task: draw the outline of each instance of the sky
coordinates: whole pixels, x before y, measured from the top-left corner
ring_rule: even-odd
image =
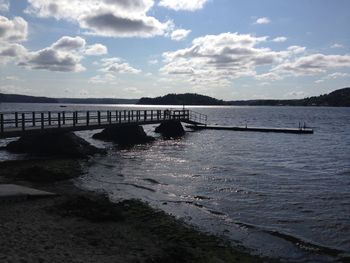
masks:
[[[345,0],[157,0],[0,0],[0,92],[53,97],[88,97],[133,98],[161,96],[170,93],[198,93],[226,100],[255,99],[296,99],[328,93],[337,89],[350,86],[350,1]]]

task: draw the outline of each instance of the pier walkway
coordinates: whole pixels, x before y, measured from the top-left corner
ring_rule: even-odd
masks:
[[[168,120],[176,120],[193,125],[207,125],[207,116],[197,112],[185,109],[180,110],[133,110],[111,111],[58,111],[40,112],[36,111],[30,112],[0,112],[0,139],[4,138],[19,137],[28,134],[32,134],[44,131],[53,131],[57,130],[68,131],[78,131],[85,130],[102,129],[111,125],[120,126],[124,126],[133,124],[138,125],[154,124],[161,123]]]

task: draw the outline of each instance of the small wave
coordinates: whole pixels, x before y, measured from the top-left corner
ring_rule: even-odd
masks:
[[[332,256],[338,256],[344,252],[340,250],[323,246],[321,245],[306,241],[298,237],[289,234],[283,233],[273,230],[263,230],[263,231],[272,235],[283,239],[293,243],[302,249],[316,253],[320,254],[324,254]]]
[[[148,182],[149,182],[153,184],[155,184],[159,185],[160,184],[157,180],[149,178],[144,178],[146,179],[141,179]]]

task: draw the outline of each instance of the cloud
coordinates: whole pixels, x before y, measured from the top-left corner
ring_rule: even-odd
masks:
[[[52,48],[56,50],[69,51],[78,51],[83,49],[84,47],[85,49],[86,42],[83,38],[79,37],[73,37],[65,36],[61,38],[56,42],[52,45]]]
[[[25,47],[19,44],[15,43],[11,43],[1,42],[0,40],[0,67],[1,65],[5,65],[8,63],[12,61],[18,60],[18,58],[25,56],[27,53],[27,51]]]
[[[171,39],[176,41],[180,41],[186,39],[186,38],[191,32],[191,30],[179,29],[175,30],[171,33]]]
[[[169,52],[163,53],[163,58],[164,66],[160,69],[160,73],[172,81],[176,80],[188,83],[192,85],[220,86],[231,85],[236,78],[249,77],[264,81],[275,81],[280,80],[288,76],[298,76],[323,74],[328,71],[333,69],[350,67],[350,55],[339,55],[307,54],[305,47],[299,46],[289,46],[286,50],[276,51],[261,46],[269,40],[267,36],[259,37],[248,34],[227,33],[216,35],[208,35],[194,39],[190,47]]]
[[[101,44],[96,44],[88,46],[87,47],[85,51],[85,54],[88,55],[94,56],[103,55],[108,53],[108,51],[107,47]]]
[[[327,70],[346,67],[350,67],[350,55],[325,55],[320,53],[318,54],[312,54],[297,58],[293,61],[287,61],[277,66],[273,71],[280,72],[289,73],[296,76],[305,75],[316,75],[321,73],[325,73]]]
[[[160,62],[156,59],[152,59],[148,61],[149,64],[154,65],[158,64]]]
[[[16,54],[19,62],[18,65],[29,69],[35,69],[52,71],[59,72],[80,72],[85,70],[85,68],[81,63],[81,61],[84,57],[84,55],[100,55],[106,51],[106,47],[101,44],[96,44],[88,46],[87,47],[85,39],[78,36],[76,37],[64,36],[50,46],[37,51],[32,51],[22,50],[21,54]],[[20,52],[21,51],[20,47],[18,47]]]
[[[195,11],[203,8],[206,2],[208,2],[208,0],[162,0],[159,2],[159,6],[166,7],[164,8],[172,9],[176,11],[182,10],[187,11]]]
[[[269,18],[265,17],[260,17],[262,18],[258,18],[255,23],[256,24],[261,24],[259,25],[263,24],[267,24],[271,23],[271,20]]]
[[[164,34],[168,26],[167,23],[163,24],[153,17],[143,16],[127,17],[129,16],[121,16],[114,14],[110,12],[104,12],[85,16],[81,19],[80,24],[82,28],[85,28],[90,30],[89,34],[110,37],[151,37]]]
[[[175,76],[180,77],[194,83],[219,83],[225,85],[229,84],[232,79],[247,76],[256,76],[255,68],[259,66],[270,65],[276,63],[281,62],[284,57],[288,55],[287,52],[276,52],[266,48],[258,48],[255,46],[266,41],[268,37],[255,37],[249,34],[227,33],[216,35],[209,35],[194,39],[190,48],[182,49],[172,52],[167,52],[163,53],[164,62],[167,63],[160,69],[161,73],[171,76]]]
[[[283,42],[287,41],[287,37],[280,36],[282,37],[277,37],[272,40],[274,42],[280,43]]]
[[[26,12],[39,17],[52,17],[78,23],[80,27],[87,30],[85,33],[94,35],[110,37],[151,37],[166,34],[169,26],[169,22],[161,22],[155,18],[146,14],[154,4],[154,0],[102,0],[98,1],[94,0],[60,0],[59,4],[54,0],[28,0],[30,5],[26,10]]]
[[[90,78],[89,81],[89,83],[94,84],[114,84],[116,83],[116,79],[115,75],[109,73],[105,73],[107,74],[97,75],[95,76]]]
[[[8,12],[9,10],[10,5],[8,0],[0,0],[0,12]]]
[[[114,58],[103,59],[101,60],[102,64],[102,68],[99,70],[102,72],[108,73],[123,74],[138,74],[142,72],[141,70],[134,68],[131,66],[126,62],[123,59],[114,57]]]
[[[286,96],[287,97],[301,98],[305,98],[308,94],[303,91],[294,91],[287,93]]]
[[[332,80],[340,78],[345,78],[350,77],[350,74],[348,73],[337,72],[329,74],[328,75],[320,79],[315,81],[315,83],[321,83],[327,80]]]
[[[26,21],[23,18],[19,17],[15,17],[11,20],[3,16],[0,16],[0,41],[13,42],[22,42],[26,40],[27,39],[28,31],[28,25]]]
[[[70,52],[65,52],[58,50],[56,50],[50,47],[51,48],[47,48],[34,52],[30,52],[27,56],[26,60],[19,63],[19,65],[32,69],[37,69],[53,71],[64,72],[80,72],[86,69],[80,64],[81,56]]]
[[[333,43],[335,44],[331,45],[331,48],[335,48],[333,49],[340,48],[344,48],[344,46],[343,45],[338,43]]]
[[[295,55],[300,54],[305,52],[306,48],[306,47],[299,46],[295,45],[291,46],[290,45],[287,49],[291,54]]]

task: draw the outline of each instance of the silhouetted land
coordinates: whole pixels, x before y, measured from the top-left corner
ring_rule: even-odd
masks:
[[[165,96],[161,97],[151,98],[141,98],[137,104],[165,105],[226,105],[249,106],[343,106],[347,107],[350,106],[350,88],[344,88],[332,92],[328,94],[318,96],[295,100],[246,100],[228,101],[218,100],[214,98],[197,94],[185,93],[187,94],[169,94]]]
[[[39,97],[23,95],[11,94],[6,94],[0,93],[0,102],[4,102],[13,103],[13,102],[20,103],[58,103],[58,101],[56,99],[44,97]]]
[[[328,94],[301,99],[289,100],[245,100],[225,101],[216,99],[211,97],[198,94],[189,93],[183,94],[169,94],[164,96],[153,98],[144,97],[140,99],[129,99],[107,98],[55,98],[39,97],[11,94],[4,94],[0,93],[0,102],[32,103],[61,103],[84,104],[130,104],[151,105],[226,105],[249,106],[327,106],[350,107],[350,87],[334,91]]]
[[[191,93],[187,93],[185,94],[169,94],[161,97],[151,98],[144,97],[139,100],[137,104],[150,105],[184,105],[182,104],[191,105],[227,105],[227,102],[220,100],[207,96],[196,94]]]
[[[258,106],[327,106],[350,107],[350,88],[344,88],[332,92],[328,94],[301,99],[295,100],[249,100],[233,101],[227,102],[231,105],[235,105]]]

